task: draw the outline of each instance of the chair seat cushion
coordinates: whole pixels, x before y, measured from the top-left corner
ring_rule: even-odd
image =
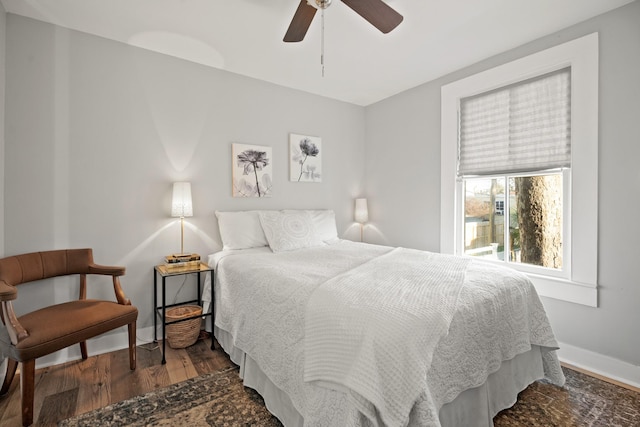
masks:
[[[16,346],[9,346],[10,357],[20,361],[34,359],[86,340],[121,326],[127,325],[136,321],[138,314],[137,307],[130,305],[121,305],[115,302],[88,299],[68,302],[40,309],[19,317],[19,321],[30,335]]]

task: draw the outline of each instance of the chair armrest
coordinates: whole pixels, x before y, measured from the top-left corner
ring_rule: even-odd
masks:
[[[114,276],[121,276],[125,274],[125,267],[117,266],[106,266],[94,264],[93,263],[88,265],[88,273],[91,274],[109,275]]]
[[[119,277],[115,276],[113,278],[113,285],[116,298],[119,304],[124,305],[131,305],[130,301],[126,296],[124,292],[121,287]]]
[[[111,275],[113,280],[113,285],[116,298],[119,304],[124,305],[131,305],[130,301],[126,296],[124,292],[121,287],[119,276],[125,275],[125,267],[115,266],[106,266],[94,264],[93,263],[88,265],[88,274],[94,274]],[[84,293],[81,291],[81,298],[83,298]]]
[[[28,337],[30,335],[19,322],[17,318],[13,309],[12,301],[2,301],[0,305],[1,306],[2,320],[6,328],[8,334],[13,345],[17,345],[21,341]]]
[[[17,289],[13,286],[9,285],[5,282],[2,280],[0,280],[0,301],[8,301],[15,300],[17,297]]]
[[[10,301],[17,299],[17,289],[13,286],[9,285],[4,281],[0,279],[0,311],[1,317],[13,345],[17,345],[21,341],[29,336],[28,332],[24,328],[19,322],[14,312],[12,302]]]

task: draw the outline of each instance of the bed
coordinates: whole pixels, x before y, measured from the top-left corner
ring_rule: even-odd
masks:
[[[348,241],[338,239],[332,210],[296,211],[216,212],[224,249],[209,256],[208,263],[215,268],[215,322],[212,329],[219,343],[239,367],[244,383],[262,394],[267,408],[287,426],[458,426],[462,425],[491,426],[497,412],[514,404],[519,392],[541,377],[561,386],[565,381],[555,351],[558,347],[542,305],[529,279],[516,271],[474,259]],[[205,296],[212,280],[209,276],[205,282]]]

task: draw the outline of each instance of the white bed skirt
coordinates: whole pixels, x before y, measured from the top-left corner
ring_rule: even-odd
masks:
[[[541,348],[533,345],[531,350],[521,354],[510,360],[503,361],[499,370],[489,376],[487,380],[482,386],[464,391],[456,399],[442,407],[439,416],[442,427],[455,427],[460,426],[493,427],[493,418],[498,412],[515,404],[518,393],[535,381],[544,377]],[[216,326],[214,330],[215,337],[234,363],[240,367],[240,376],[243,380],[244,385],[258,391],[263,398],[267,409],[273,414],[287,427],[301,427],[305,424],[303,417],[295,408],[286,393],[276,386],[262,371],[255,361],[241,350],[234,346],[232,335]]]

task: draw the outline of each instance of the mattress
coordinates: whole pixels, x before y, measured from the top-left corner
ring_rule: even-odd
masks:
[[[244,251],[230,251],[211,257],[210,262],[216,268],[215,335],[225,349],[243,369],[245,383],[262,393],[269,409],[287,425],[325,426],[329,425],[362,426],[391,424],[385,416],[383,404],[372,399],[372,411],[363,410],[361,395],[346,387],[328,387],[321,382],[305,381],[305,341],[311,340],[305,327],[308,304],[324,285],[353,271],[362,272],[364,266],[393,252],[393,248],[342,241],[336,244],[286,253],[273,254],[267,249]],[[420,392],[408,401],[407,425],[460,425],[461,414],[471,417],[474,425],[490,425],[496,412],[514,403],[518,392],[531,382],[544,376],[556,384],[562,384],[564,380],[555,352],[557,345],[538,296],[526,277],[512,270],[470,260],[455,298],[455,309],[444,334],[436,337],[428,362],[425,379],[420,376]],[[384,365],[371,367],[376,377],[393,379]],[[381,387],[385,393],[398,385],[385,382]],[[492,377],[507,387],[492,387]],[[484,394],[484,403],[477,400]]]

